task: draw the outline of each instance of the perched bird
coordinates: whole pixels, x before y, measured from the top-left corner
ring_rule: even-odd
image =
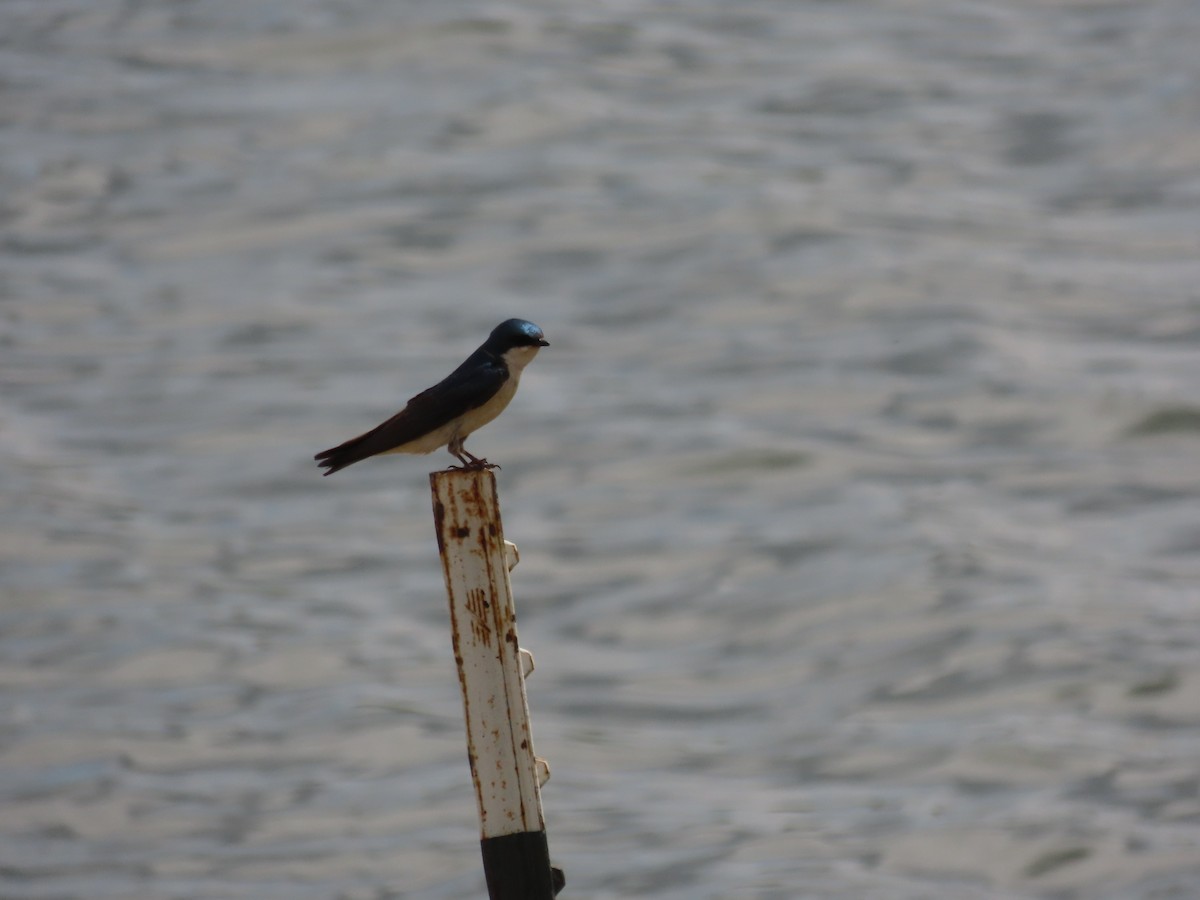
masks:
[[[404,409],[375,428],[342,444],[319,453],[314,457],[329,475],[365,458],[382,454],[401,453],[426,454],[444,445],[467,469],[496,468],[492,464],[467,452],[463,444],[469,435],[498,416],[507,406],[515,394],[522,371],[542,347],[549,345],[541,329],[530,321],[513,318],[498,325],[483,344],[444,380],[410,399]]]

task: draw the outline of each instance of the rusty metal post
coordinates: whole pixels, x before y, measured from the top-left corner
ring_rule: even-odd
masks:
[[[519,648],[509,571],[517,562],[516,546],[504,541],[494,474],[487,470],[450,470],[430,473],[435,521],[449,600],[453,644],[463,698],[470,766],[478,804],[483,859],[490,900],[552,900],[562,885],[562,872],[551,870],[539,786],[549,777],[548,765],[534,756],[524,678],[532,668],[532,656]]]

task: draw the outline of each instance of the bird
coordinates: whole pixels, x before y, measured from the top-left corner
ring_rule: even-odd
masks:
[[[511,318],[496,326],[483,344],[444,380],[411,398],[403,409],[376,427],[339,445],[315,454],[314,458],[328,476],[354,463],[376,455],[397,453],[426,454],[445,445],[467,470],[499,468],[485,459],[474,456],[465,449],[464,442],[474,432],[497,417],[509,404],[516,392],[522,371],[543,347],[550,346],[541,328],[527,320]]]

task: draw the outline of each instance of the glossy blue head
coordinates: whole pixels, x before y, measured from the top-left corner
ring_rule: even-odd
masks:
[[[483,346],[491,352],[501,355],[514,348],[523,347],[540,347],[549,346],[549,342],[545,340],[543,331],[535,324],[526,320],[514,318],[501,323],[493,330]]]

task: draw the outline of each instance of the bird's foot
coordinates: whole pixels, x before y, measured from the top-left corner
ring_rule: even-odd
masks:
[[[449,470],[470,471],[480,471],[496,469],[501,469],[501,465],[490,463],[486,459],[477,457],[465,451],[458,457],[463,464],[459,466],[450,465]]]
[[[502,467],[498,464],[489,463],[486,459],[481,459],[476,461],[466,463],[462,465],[449,465],[446,470],[459,471],[471,471],[500,470]]]

